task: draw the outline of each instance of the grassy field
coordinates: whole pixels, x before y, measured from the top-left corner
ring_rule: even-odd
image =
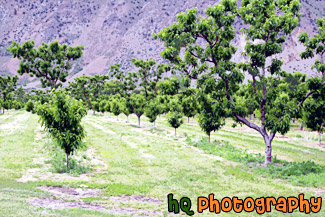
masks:
[[[211,135],[212,143],[207,145],[205,134],[201,131],[196,122],[191,119],[189,123],[184,123],[177,131],[176,138],[172,128],[168,126],[165,117],[158,118],[155,128],[145,117],[141,118],[142,128],[137,127],[137,117],[130,116],[127,124],[125,116],[113,117],[109,114],[88,114],[83,121],[87,134],[85,141],[87,148],[78,152],[74,158],[81,166],[71,174],[54,172],[53,163],[60,156],[55,156],[54,145],[39,125],[37,116],[23,111],[10,111],[0,117],[0,216],[165,216],[170,215],[167,210],[167,195],[172,192],[176,199],[186,196],[192,199],[192,208],[197,216],[214,216],[206,210],[200,215],[196,212],[196,197],[214,193],[216,198],[220,199],[226,196],[244,198],[249,196],[255,198],[263,196],[296,196],[300,193],[305,193],[305,197],[320,196],[325,200],[325,149],[317,145],[317,133],[298,130],[298,124],[285,136],[277,136],[273,143],[273,154],[277,163],[272,170],[263,167],[261,163],[264,158],[264,142],[258,134],[246,127],[232,128],[230,119],[223,129]],[[314,161],[312,168],[316,168],[313,173],[290,174],[290,168],[304,168],[304,161]],[[272,208],[272,212],[263,216],[305,216],[297,211],[292,214],[282,214]],[[230,212],[218,214],[221,216],[260,216],[255,212],[238,214]],[[325,216],[325,205],[322,210],[313,216]],[[89,172],[80,174],[84,169]]]

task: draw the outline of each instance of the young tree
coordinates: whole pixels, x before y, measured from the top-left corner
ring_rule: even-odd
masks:
[[[69,168],[69,155],[73,154],[82,144],[82,140],[85,136],[85,132],[83,127],[81,123],[82,118],[87,114],[87,111],[83,105],[82,102],[72,98],[63,90],[57,90],[52,93],[52,99],[50,103],[47,103],[37,106],[37,113],[40,117],[41,124],[45,129],[53,138],[61,148],[65,151],[66,155],[66,167]]]
[[[147,103],[146,99],[144,95],[140,93],[138,94],[133,93],[130,97],[129,100],[130,106],[133,112],[138,118],[138,125],[140,128],[140,119],[143,114],[144,114],[145,108],[145,107]]]
[[[4,109],[9,107],[10,101],[11,103],[13,93],[17,84],[18,77],[16,76],[11,77],[9,74],[8,76],[4,77],[5,76],[0,76],[0,90],[1,102],[3,114],[4,114]]]
[[[188,119],[188,123],[189,123],[189,119],[190,117],[194,117],[197,112],[197,103],[196,99],[192,96],[184,96],[181,98],[181,102],[182,112]]]
[[[131,106],[130,102],[126,101],[128,100],[124,98],[121,98],[120,104],[122,113],[127,117],[127,122],[129,122],[128,119],[129,116],[132,112],[132,104]]]
[[[181,113],[176,111],[174,111],[170,112],[167,116],[167,120],[170,126],[174,128],[175,130],[175,136],[177,135],[176,133],[176,129],[180,127],[183,123],[182,117]]]
[[[26,103],[25,108],[25,110],[28,112],[32,112],[33,114],[34,110],[34,104],[32,100],[30,100]]]
[[[150,118],[149,119],[149,122],[154,123],[154,127],[155,126],[155,122],[157,118],[157,117],[160,113],[161,111],[159,103],[157,99],[158,98],[155,98],[151,100],[148,104],[145,109],[145,113],[146,117]]]
[[[237,0],[221,0],[219,3],[205,11],[206,17],[199,17],[196,8],[177,15],[177,22],[164,29],[154,37],[164,41],[166,48],[162,53],[163,57],[171,61],[175,67],[186,79],[187,83],[192,80],[202,79],[208,82],[207,89],[203,91],[209,94],[217,101],[219,96],[224,94],[228,102],[227,107],[235,121],[244,124],[260,133],[265,143],[265,164],[270,163],[272,150],[271,144],[277,132],[285,133],[289,130],[291,115],[291,111],[296,109],[290,107],[293,100],[282,94],[280,78],[284,76],[281,66],[282,62],[274,56],[282,52],[282,45],[285,41],[286,37],[298,25],[300,4],[298,0],[283,1],[279,0],[243,0],[239,12],[237,8]],[[242,103],[237,103],[234,97],[245,75],[244,71],[250,76],[249,85],[254,94],[249,97],[256,102],[261,113],[261,122],[260,126],[246,119],[247,114],[242,108]],[[231,62],[232,55],[237,51],[231,42],[235,36],[234,21],[238,15],[247,26],[243,29],[247,40],[244,53],[247,61],[239,66],[244,72],[240,72],[235,63]],[[269,77],[266,71],[271,75]]]
[[[121,109],[121,105],[118,99],[114,98],[113,100],[112,98],[111,105],[111,110],[113,114],[117,117],[117,121],[118,120],[118,116],[122,113]]]
[[[200,97],[204,98],[200,100],[199,109],[200,113],[198,115],[198,121],[201,128],[208,136],[209,138],[208,140],[210,144],[210,140],[211,132],[219,130],[225,123],[224,117],[226,117],[226,113],[225,106],[221,103],[208,103],[213,99],[209,99],[209,95],[203,95]]]
[[[50,87],[51,89],[55,89],[62,85],[66,80],[69,71],[72,67],[71,61],[76,60],[82,56],[84,47],[83,46],[69,47],[65,44],[60,45],[57,41],[47,44],[43,42],[43,44],[37,48],[35,48],[34,41],[28,41],[21,45],[17,42],[13,42],[11,46],[7,50],[12,53],[13,57],[21,60],[19,68],[17,72],[21,75],[26,73],[33,77],[34,76],[41,79],[40,80],[43,88]]]

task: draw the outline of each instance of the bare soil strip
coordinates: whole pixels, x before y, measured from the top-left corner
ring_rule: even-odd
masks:
[[[82,198],[92,197],[103,198],[108,198],[102,196],[103,190],[99,189],[79,188],[70,188],[47,186],[42,186],[38,188],[49,193],[53,196],[42,198],[29,198],[28,201],[31,205],[38,207],[43,207],[51,209],[67,209],[74,208],[85,209],[113,214],[121,215],[136,216],[155,216],[162,215],[162,213],[157,211],[151,211],[129,207],[127,208],[113,207],[109,207],[106,205],[93,202],[86,202],[79,200]],[[158,199],[147,197],[131,195],[125,195],[121,196],[113,196],[108,199],[115,202],[123,203],[128,202],[135,203],[139,202],[144,203],[153,203],[158,204],[162,203]]]

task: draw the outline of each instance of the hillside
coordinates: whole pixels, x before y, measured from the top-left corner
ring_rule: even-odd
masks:
[[[78,1],[68,0],[64,1],[44,0],[3,0],[0,6],[0,74],[15,74],[19,64],[18,60],[12,59],[10,55],[6,50],[12,41],[24,42],[28,40],[35,40],[36,45],[40,45],[43,41],[47,43],[55,40],[72,45],[85,45],[84,56],[76,63],[69,79],[73,79],[73,77],[83,75],[103,74],[108,72],[109,66],[115,63],[120,63],[125,70],[132,70],[131,58],[140,58],[147,59],[151,57],[158,60],[163,47],[162,43],[152,39],[151,34],[174,22],[176,14],[190,8],[197,7],[200,11],[217,2],[210,0],[206,1],[184,0],[175,1],[161,0],[133,0],[129,1],[115,0],[108,1],[100,0],[86,0]],[[306,31],[311,34],[316,30],[314,18],[324,16],[325,0],[301,0],[303,7],[302,11],[304,15],[299,26],[293,33],[286,45],[282,57],[285,62],[284,69],[290,71],[300,71],[312,74],[309,67],[312,61],[301,61],[298,55],[303,49],[297,39],[300,31]],[[36,79],[23,76],[20,80],[20,84],[28,88],[40,86]],[[237,61],[241,60],[240,53],[244,45],[244,36],[239,34],[234,43],[239,48],[234,60]],[[238,34],[242,25],[238,20],[236,26]]]

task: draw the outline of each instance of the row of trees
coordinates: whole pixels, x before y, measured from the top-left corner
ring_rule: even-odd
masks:
[[[191,118],[197,113],[200,126],[210,136],[211,132],[219,130],[225,123],[225,119],[230,117],[238,124],[243,124],[259,132],[265,142],[265,164],[272,162],[272,142],[277,133],[284,134],[290,130],[291,119],[304,119],[308,127],[318,131],[320,135],[324,128],[325,70],[324,58],[325,46],[325,18],[317,19],[318,31],[311,39],[306,32],[299,35],[299,40],[306,48],[300,58],[315,58],[313,68],[320,76],[308,78],[300,72],[289,73],[282,70],[283,61],[277,57],[283,50],[283,44],[299,23],[301,5],[298,0],[244,0],[238,9],[236,0],[223,0],[205,10],[205,16],[199,16],[196,8],[178,14],[176,22],[153,35],[154,38],[163,42],[165,47],[161,54],[164,59],[168,60],[169,64],[158,64],[153,60],[131,59],[137,72],[124,72],[118,63],[110,67],[110,75],[82,76],[69,83],[67,89],[74,98],[81,100],[90,109],[103,112],[109,111],[117,115],[123,113],[127,116],[132,113],[136,114],[140,127],[140,118],[144,113],[153,123],[159,114],[169,112],[168,121],[175,129],[181,124],[182,113]],[[21,45],[15,42],[7,49],[21,61],[18,73],[39,77],[43,86],[58,89],[66,80],[72,61],[81,57],[83,46],[71,47],[54,42],[49,45],[44,44],[36,49],[33,42],[28,41]],[[232,57],[238,50],[232,43],[236,35],[234,24],[238,18],[246,25],[241,29],[246,37],[246,44],[243,53],[245,60],[239,63],[233,62]],[[246,118],[254,113],[260,118],[259,124]],[[173,77],[167,77],[170,72]]]

